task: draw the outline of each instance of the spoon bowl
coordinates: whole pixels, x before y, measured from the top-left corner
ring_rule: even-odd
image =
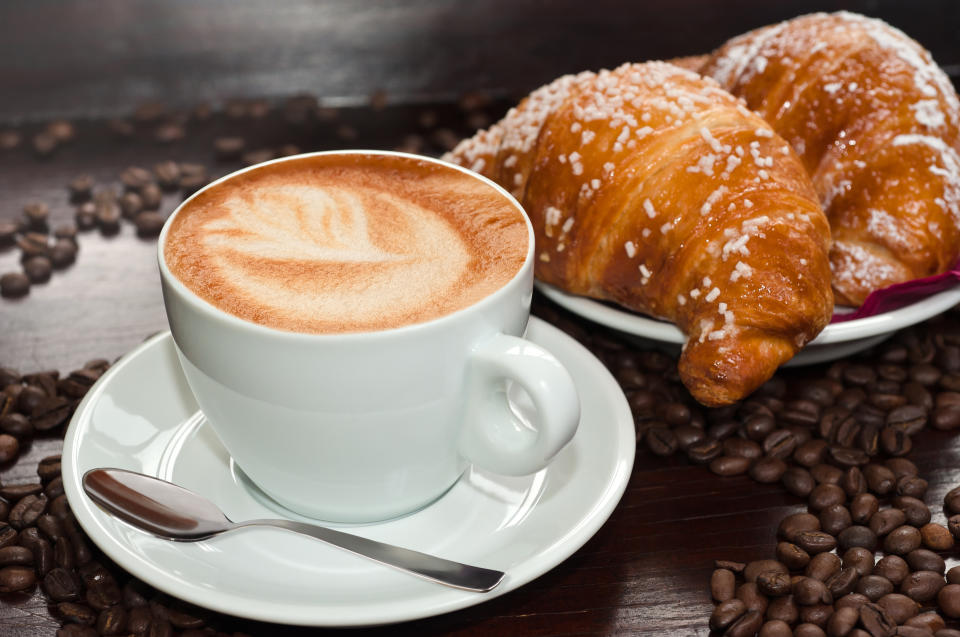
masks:
[[[194,492],[169,482],[145,474],[114,468],[99,468],[87,471],[82,478],[83,491],[97,504],[127,523],[162,538],[178,541],[201,541],[238,528],[253,526],[270,526],[306,535],[366,558],[425,579],[456,588],[478,592],[486,592],[496,587],[506,575],[500,571],[464,564],[316,525],[284,519],[263,519],[233,522],[213,502]]]

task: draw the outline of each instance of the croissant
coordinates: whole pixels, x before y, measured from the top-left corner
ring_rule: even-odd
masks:
[[[675,322],[688,338],[679,362],[680,377],[696,399],[707,405],[728,404],[748,395],[827,324],[833,307],[828,259],[829,227],[802,164],[787,144],[760,118],[711,81],[668,63],[627,64],[612,71],[565,76],[531,94],[494,126],[463,142],[445,157],[499,182],[521,201],[534,224],[538,279],[574,293],[614,302],[633,310]]]
[[[870,292],[894,283],[940,273],[950,268],[960,256],[960,103],[947,75],[933,62],[928,52],[902,32],[878,20],[843,12],[832,14],[812,14],[746,33],[722,45],[699,71],[746,101],[748,107],[762,115],[798,152],[813,181],[831,226],[833,245],[830,256],[836,302],[859,306]]]

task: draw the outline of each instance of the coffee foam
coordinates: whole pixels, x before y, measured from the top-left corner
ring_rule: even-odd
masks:
[[[503,286],[520,270],[527,253],[527,227],[521,214],[506,197],[489,185],[449,167],[392,156],[353,154],[336,156],[324,155],[281,162],[251,170],[203,191],[178,212],[168,232],[163,254],[170,271],[197,295],[222,310],[249,321],[284,330],[315,334],[380,330],[426,321],[465,308]]]

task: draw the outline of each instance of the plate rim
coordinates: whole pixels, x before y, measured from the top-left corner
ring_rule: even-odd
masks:
[[[864,318],[829,324],[806,347],[815,347],[849,342],[890,333],[926,320],[960,303],[960,282],[950,287],[906,306],[887,312]],[[534,285],[546,297],[579,316],[632,335],[668,343],[680,345],[686,341],[686,336],[673,323],[634,313],[628,310],[609,306],[597,300],[566,292],[553,285],[537,280]]]
[[[619,503],[629,482],[635,458],[635,439],[633,420],[626,398],[610,372],[587,348],[554,326],[536,317],[531,317],[530,323],[535,332],[544,332],[548,341],[556,339],[575,354],[579,366],[586,362],[591,385],[611,411],[601,421],[609,421],[609,435],[613,438],[616,462],[594,498],[583,506],[583,510],[570,529],[564,529],[558,540],[550,538],[539,552],[510,569],[501,587],[483,595],[443,589],[435,596],[423,597],[412,609],[383,608],[379,615],[363,610],[363,619],[347,617],[351,609],[367,609],[365,604],[304,604],[261,599],[257,605],[242,606],[247,598],[233,596],[224,591],[195,586],[187,590],[193,598],[184,600],[195,605],[238,617],[281,624],[322,627],[372,626],[415,620],[456,611],[488,601],[517,589],[558,566],[590,540],[606,522]],[[166,331],[151,337],[117,361],[89,391],[78,406],[65,434],[63,452],[64,489],[77,521],[96,545],[120,567],[157,589],[183,599],[183,579],[159,568],[155,562],[133,552],[126,543],[118,541],[99,521],[107,516],[82,494],[77,467],[82,445],[78,444],[78,437],[89,425],[93,408],[128,365],[146,352],[170,342],[170,332]],[[331,607],[348,611],[331,617]]]

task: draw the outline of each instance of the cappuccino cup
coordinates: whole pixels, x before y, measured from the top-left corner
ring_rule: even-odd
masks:
[[[183,202],[166,222],[157,244],[164,304],[182,370],[203,414],[243,473],[268,496],[295,513],[326,521],[357,523],[388,519],[420,509],[443,495],[471,465],[504,475],[524,475],[543,469],[574,435],[579,419],[578,393],[568,372],[548,351],[523,338],[532,296],[534,239],[531,223],[517,201],[496,184],[463,168],[430,158],[385,151],[332,151],[288,157],[250,167],[213,182]],[[530,409],[517,409],[513,396],[519,394]]]

